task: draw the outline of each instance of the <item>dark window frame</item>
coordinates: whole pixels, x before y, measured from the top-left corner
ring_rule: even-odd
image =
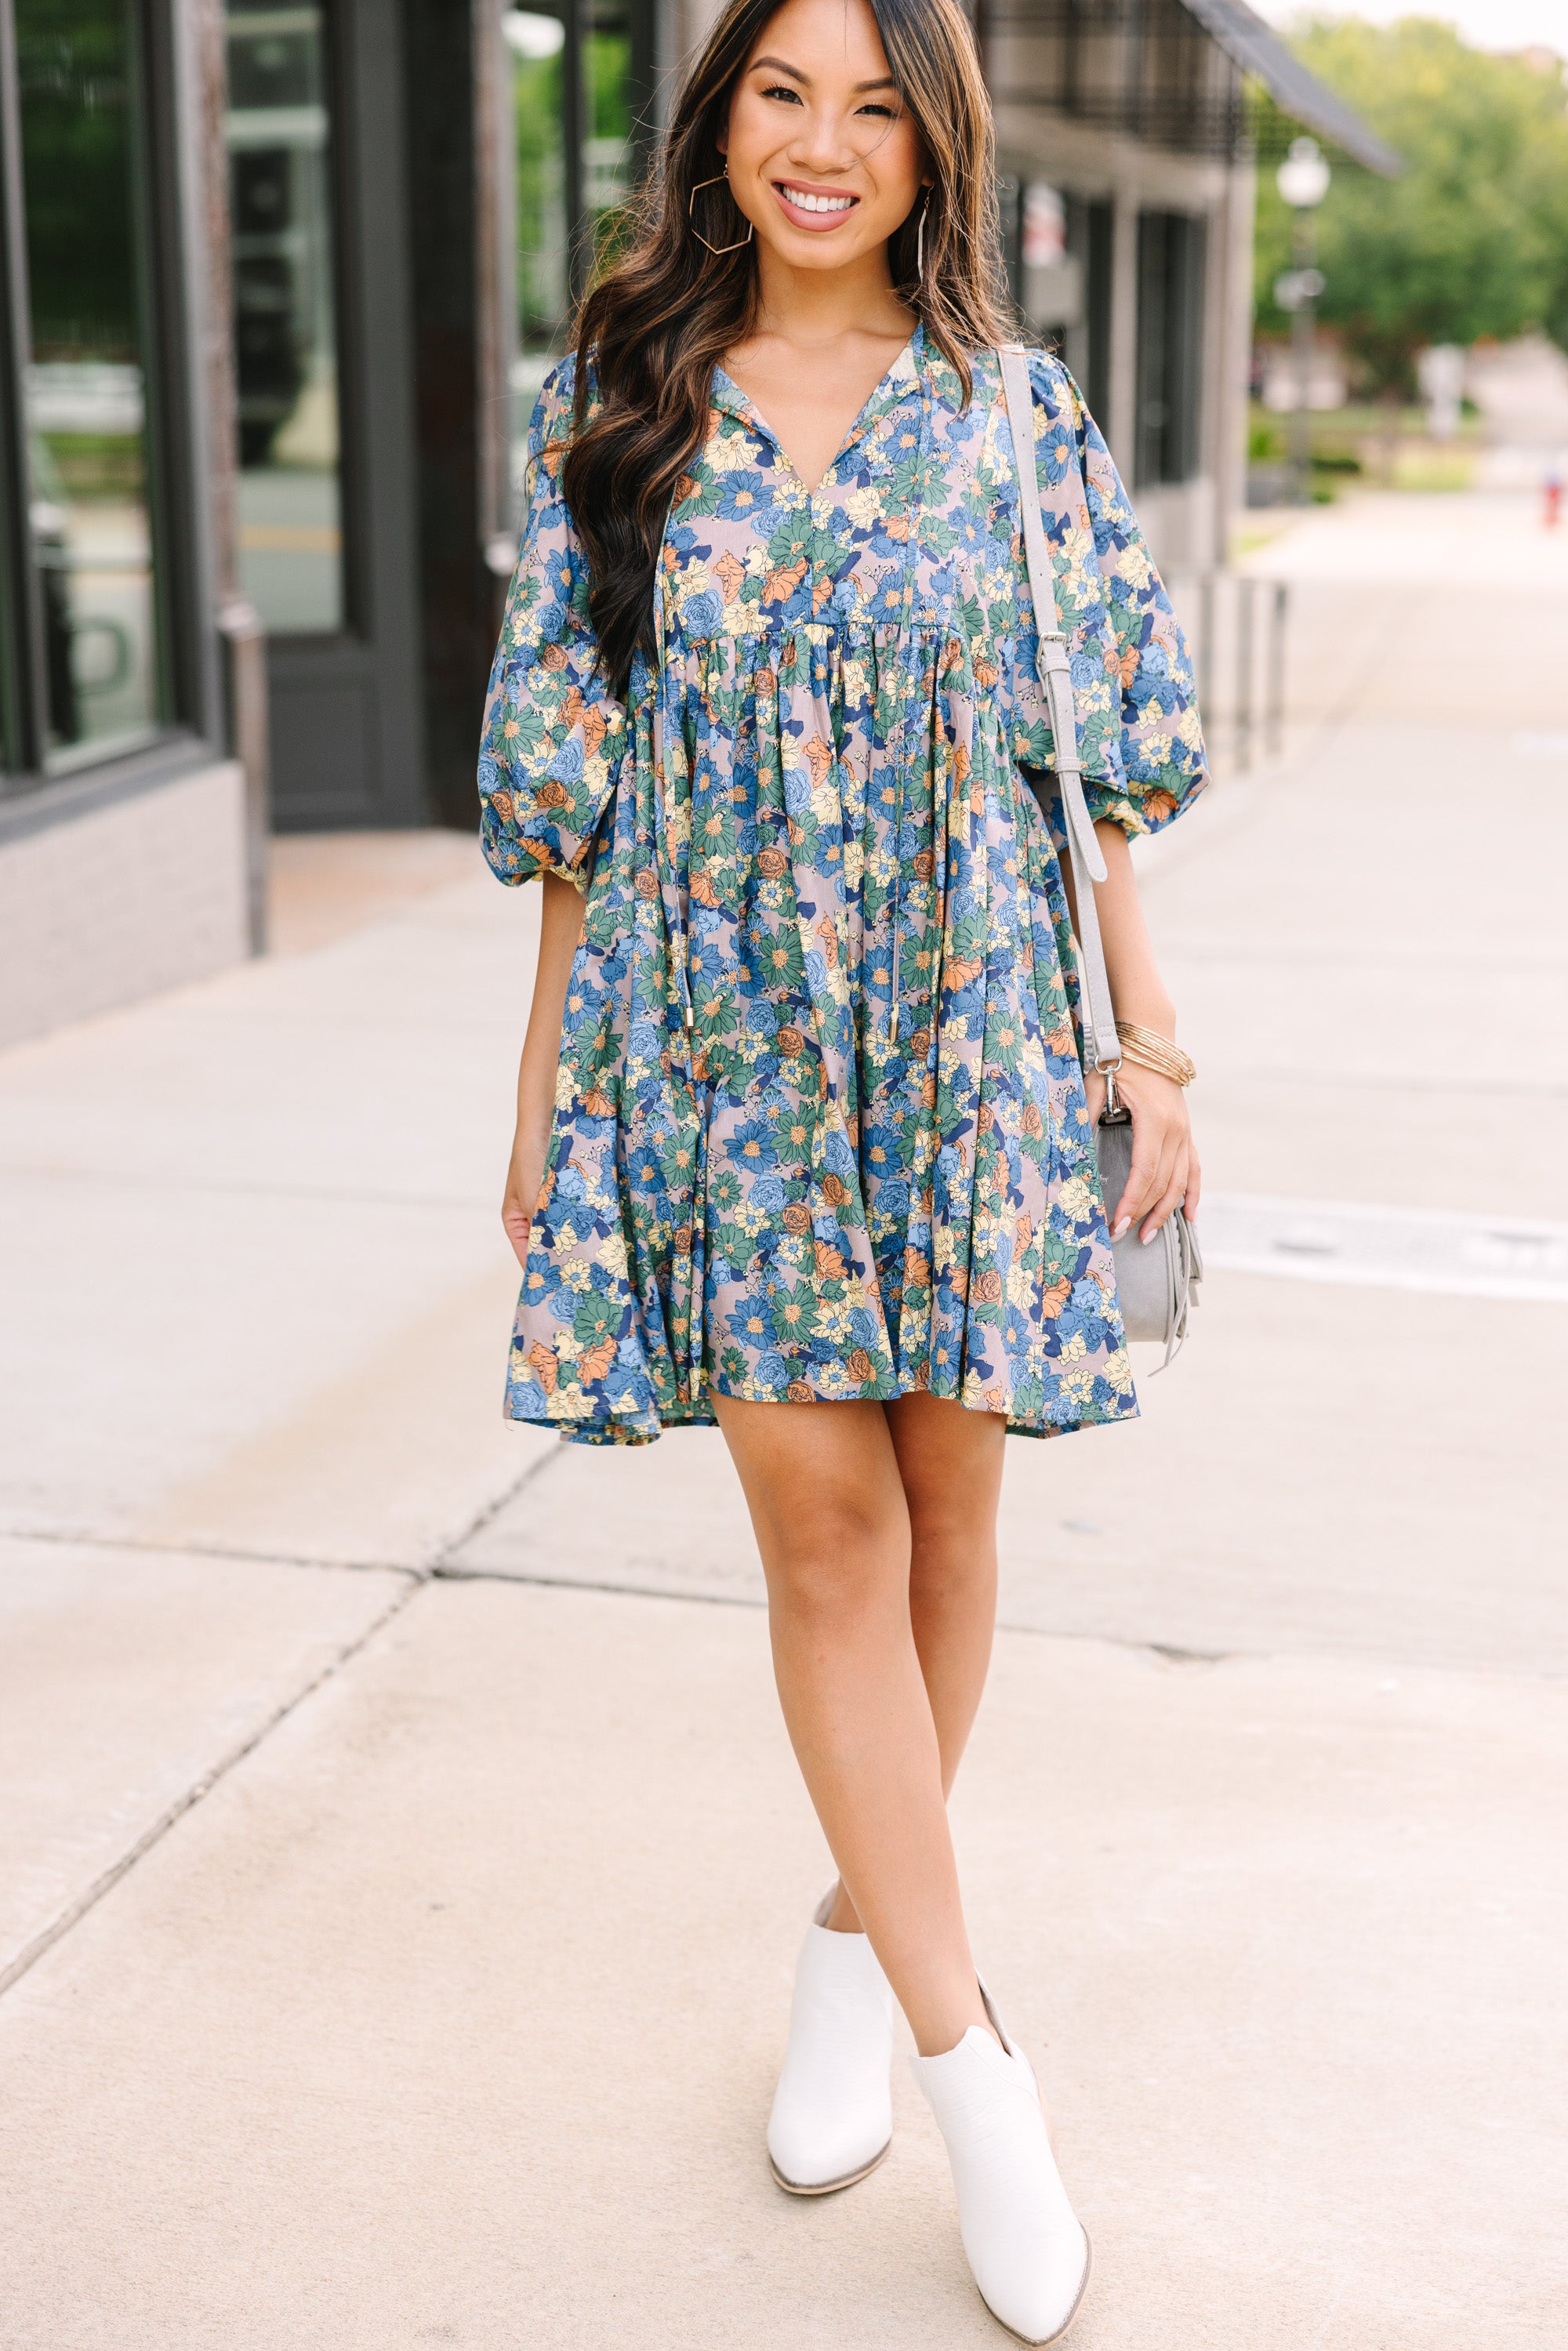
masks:
[[[377,584],[370,525],[373,491],[368,476],[369,413],[371,399],[364,309],[366,298],[356,250],[363,147],[355,43],[361,28],[351,9],[327,5],[324,15],[331,229],[336,387],[339,441],[341,620],[336,632],[271,632],[271,643],[308,653],[345,640],[367,646],[374,642],[377,625]]]
[[[364,293],[356,243],[364,139],[360,115],[357,42],[361,29],[351,8],[332,6],[328,0],[323,8],[322,38],[329,139],[327,179],[332,210],[330,231],[335,383],[339,439],[338,478],[341,615],[337,629],[318,631],[269,630],[270,643],[308,653],[345,642],[367,645],[374,640],[377,617],[376,577],[369,527],[373,494],[366,475],[371,388],[365,350]]]
[[[998,169],[995,181],[1002,266],[1013,308],[1021,315],[1023,303],[1022,218],[1028,175],[1023,169]]]
[[[1067,250],[1080,261],[1083,288],[1083,314],[1080,325],[1068,332],[1067,357],[1091,413],[1103,424],[1109,403],[1113,268],[1114,265],[1113,204],[1109,196],[1088,196],[1067,191]]]
[[[31,492],[25,387],[31,341],[17,53],[12,0],[0,0],[0,571],[5,589],[0,610],[0,793],[41,783],[48,726],[42,582],[31,551]]]
[[[325,109],[329,124],[326,179],[331,208],[330,236],[335,383],[339,441],[340,618],[336,627],[316,630],[267,629],[269,646],[308,661],[346,647],[370,645],[376,633],[377,580],[370,523],[374,500],[366,461],[372,392],[364,358],[366,295],[359,244],[364,149],[361,119],[360,28],[354,9],[323,1],[321,32]],[[226,68],[228,36],[226,5],[221,10]]]
[[[1136,389],[1134,487],[1180,486],[1201,473],[1203,433],[1203,351],[1207,296],[1207,215],[1170,210],[1144,210],[1138,215]]]
[[[51,806],[64,816],[191,770],[194,755],[224,757],[222,699],[215,641],[207,622],[212,607],[211,511],[206,482],[206,430],[192,326],[197,305],[192,238],[203,215],[192,142],[202,117],[184,88],[187,68],[175,0],[128,0],[134,191],[145,261],[139,298],[144,335],[147,478],[161,713],[145,742],[106,746],[100,758],[85,746],[65,769],[47,766],[48,718],[41,580],[32,555],[25,383],[31,338],[14,0],[0,0],[0,834],[35,828]],[[7,821],[20,809],[30,812],[18,826]]]

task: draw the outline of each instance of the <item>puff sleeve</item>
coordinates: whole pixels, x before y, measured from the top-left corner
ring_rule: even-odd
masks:
[[[528,437],[527,513],[489,684],[478,771],[482,847],[492,870],[507,883],[518,883],[548,870],[587,888],[590,845],[615,789],[629,735],[624,709],[605,687],[589,614],[587,562],[559,487],[559,471],[572,422],[573,360],[568,359],[549,376],[537,402]]]
[[[1115,820],[1131,836],[1157,831],[1193,800],[1208,778],[1189,650],[1103,438],[1066,368],[1042,353],[1030,354],[1038,472],[1061,620],[1071,654],[1084,789],[1092,819]],[[1047,768],[1053,764],[1048,716],[1032,691],[1038,642],[1031,610],[1025,609],[1019,630],[1020,761]]]

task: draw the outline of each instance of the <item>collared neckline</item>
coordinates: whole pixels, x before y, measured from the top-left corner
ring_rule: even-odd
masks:
[[[922,368],[926,357],[924,327],[918,320],[909,340],[892,362],[852,422],[817,487],[823,487],[849,452],[878,419],[920,391]],[[719,364],[715,366],[711,392],[711,405],[737,417],[771,444],[793,474],[794,465],[778,435],[746,392]]]

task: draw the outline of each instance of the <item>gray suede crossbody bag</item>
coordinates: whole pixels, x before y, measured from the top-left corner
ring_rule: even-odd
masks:
[[[1082,789],[1069,654],[1059,620],[1051,556],[1042,523],[1035,452],[1033,398],[1023,347],[1003,345],[998,350],[1019,476],[1025,553],[1039,639],[1039,675],[1047,698],[1054,744],[1056,781],[1072,876],[1078,938],[1083,1066],[1107,1076],[1109,1100],[1115,1101],[1113,1079],[1122,1057],[1092,886],[1107,874]],[[1140,1241],[1136,1222],[1113,1248],[1117,1289],[1126,1338],[1163,1343],[1167,1364],[1183,1339],[1203,1268],[1195,1233],[1179,1204],[1150,1246]],[[1114,1207],[1128,1181],[1133,1152],[1133,1117],[1120,1102],[1099,1120],[1096,1140],[1102,1194],[1108,1211]]]

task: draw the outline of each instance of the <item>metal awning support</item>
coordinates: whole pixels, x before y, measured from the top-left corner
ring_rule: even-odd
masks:
[[[1390,178],[1403,172],[1403,160],[1301,63],[1244,0],[972,0],[985,53],[1001,34],[1023,40],[1027,48],[1009,67],[1002,97],[1013,107],[1043,109],[1179,152],[1236,160],[1255,150],[1258,108],[1249,102],[1248,81],[1267,91],[1284,117],[1312,131],[1360,166]]]
[[[1400,176],[1405,169],[1402,158],[1366,127],[1353,109],[1322,84],[1243,0],[1180,0],[1186,8],[1240,69],[1262,83],[1283,111],[1372,172],[1389,177]]]

